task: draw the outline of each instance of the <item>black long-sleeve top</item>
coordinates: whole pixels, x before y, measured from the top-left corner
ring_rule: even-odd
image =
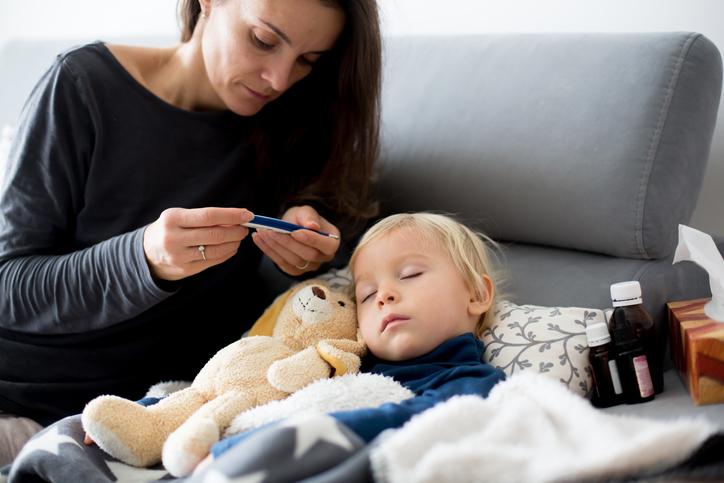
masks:
[[[8,161],[8,168],[0,202],[0,410],[48,423],[80,411],[88,401],[99,394],[116,394],[137,400],[151,384],[164,380],[190,380],[216,351],[236,339],[253,323],[259,309],[255,275],[262,254],[249,238],[244,240],[237,255],[227,262],[165,287],[152,281],[142,247],[143,230],[168,207],[244,207],[258,214],[277,215],[264,180],[257,179],[253,158],[247,150],[249,119],[227,112],[204,113],[184,111],[161,100],[135,80],[100,41],[61,54],[40,79],[22,111]]]

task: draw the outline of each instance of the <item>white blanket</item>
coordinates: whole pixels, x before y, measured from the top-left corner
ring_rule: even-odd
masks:
[[[415,417],[400,429],[383,433],[371,450],[370,458],[376,482],[389,483],[429,483],[490,481],[534,483],[593,480],[643,476],[675,467],[692,455],[707,438],[719,431],[716,426],[703,419],[683,419],[667,422],[608,414],[595,409],[590,402],[550,377],[531,371],[523,371],[496,385],[487,399],[474,396],[460,396],[438,405]],[[371,374],[348,375],[314,382],[284,400],[257,407],[238,415],[226,432],[227,436],[295,415],[307,415],[378,406],[386,402],[399,402],[414,395],[390,378]]]
[[[417,416],[399,430],[386,433],[380,444],[372,449],[371,460],[376,482],[469,482],[480,481],[536,483],[541,482],[577,481],[639,476],[674,467],[692,454],[718,428],[703,419],[690,419],[666,422],[607,414],[597,410],[585,399],[572,393],[553,379],[527,370],[495,386],[487,399],[471,396],[456,397]]]

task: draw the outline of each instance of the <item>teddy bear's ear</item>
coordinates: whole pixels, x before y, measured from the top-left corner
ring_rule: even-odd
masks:
[[[297,284],[293,286],[285,292],[278,296],[273,303],[269,306],[252,327],[249,332],[249,336],[272,336],[274,328],[282,310],[290,296],[296,293],[304,287],[313,283],[320,282],[312,279]]]
[[[275,325],[284,306],[288,299],[296,288],[295,286],[278,296],[273,303],[269,306],[252,327],[249,332],[249,336],[272,336]]]

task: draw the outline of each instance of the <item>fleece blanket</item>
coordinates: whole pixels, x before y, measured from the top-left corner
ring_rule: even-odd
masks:
[[[363,375],[332,379],[346,389],[330,392],[329,382],[305,387],[307,403],[290,397],[275,410],[282,421],[252,432],[200,474],[178,481],[193,483],[212,482],[286,482],[303,481],[307,483],[406,482],[465,482],[469,481],[532,482],[574,481],[580,482],[665,481],[724,481],[724,434],[705,420],[693,419],[665,422],[612,415],[597,411],[588,402],[549,377],[528,371],[510,378],[494,388],[488,399],[466,396],[453,398],[415,417],[400,429],[386,431],[368,445],[343,425],[323,413],[356,405],[369,394],[400,400],[410,396],[389,381]],[[80,416],[73,416],[50,426],[30,440],[12,466],[0,469],[0,483],[39,482],[145,482],[173,480],[162,467],[134,468],[114,460],[96,446],[84,446]],[[257,407],[257,415],[240,415],[237,429],[256,427],[278,418]],[[305,405],[296,415],[294,407]]]
[[[703,419],[684,419],[668,422],[611,415],[596,410],[584,399],[572,393],[553,379],[528,371],[515,376],[493,388],[487,399],[468,396],[455,397],[419,415],[400,430],[389,435],[370,454],[376,481],[405,483],[450,481],[467,482],[486,480],[493,474],[493,481],[535,483],[607,480],[657,474],[681,464],[718,430],[714,425]]]

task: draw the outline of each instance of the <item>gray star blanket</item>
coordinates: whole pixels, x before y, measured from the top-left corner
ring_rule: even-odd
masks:
[[[11,465],[0,470],[0,483],[42,482],[67,483],[75,482],[104,483],[142,483],[171,480],[198,483],[246,482],[250,483],[321,482],[343,481],[351,483],[371,481],[367,452],[364,441],[342,424],[327,416],[303,416],[290,419],[269,430],[256,433],[243,440],[216,460],[212,466],[197,475],[183,479],[175,479],[160,465],[149,468],[137,468],[121,463],[94,445],[87,446],[83,443],[84,433],[79,416],[72,416],[60,421],[33,437]]]

